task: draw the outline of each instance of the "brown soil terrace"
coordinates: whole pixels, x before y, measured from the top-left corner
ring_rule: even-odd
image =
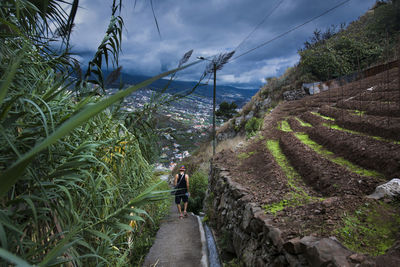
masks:
[[[304,184],[302,188],[309,196],[322,199],[318,201],[314,201],[295,207],[289,207],[270,215],[276,227],[282,230],[283,238],[287,240],[298,236],[313,235],[323,237],[332,236],[335,230],[342,222],[344,212],[352,213],[365,203],[375,201],[365,198],[380,184],[400,176],[400,121],[400,95],[398,67],[386,72],[305,98],[295,101],[282,103],[265,117],[262,131],[245,146],[234,151],[225,149],[214,158],[216,164],[229,170],[232,179],[243,186],[252,193],[252,201],[262,206],[281,201],[291,190],[286,175],[266,146],[266,140],[277,140],[283,153],[300,176]],[[306,133],[309,138],[326,149],[358,166],[381,173],[381,177],[363,176],[324,157],[303,143],[295,136],[296,132]],[[292,131],[281,131],[276,125],[283,120],[287,120]],[[295,117],[313,126],[311,127],[302,126]],[[248,158],[237,157],[242,153],[247,153]],[[331,119],[324,118],[315,113],[330,117]]]

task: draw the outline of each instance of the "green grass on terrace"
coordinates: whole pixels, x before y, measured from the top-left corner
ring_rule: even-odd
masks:
[[[374,203],[366,203],[352,214],[344,214],[342,227],[337,229],[334,233],[338,236],[339,240],[345,244],[350,249],[356,252],[369,254],[375,256],[383,254],[395,243],[399,230],[398,226],[400,223],[400,216],[396,210],[397,209],[396,204],[388,204],[381,201]]]
[[[342,131],[357,135],[366,136],[372,138],[376,140],[392,143],[396,144],[400,144],[400,141],[398,141],[387,139],[381,137],[369,135],[361,132],[355,131],[340,127],[339,125],[330,125],[326,123],[324,123],[323,126],[336,130]]]
[[[282,151],[279,144],[279,141],[273,140],[269,140],[265,143],[268,149],[276,161],[283,171],[286,177],[289,186],[292,191],[285,196],[280,202],[266,205],[264,207],[266,211],[275,215],[279,211],[283,210],[287,207],[292,207],[304,205],[312,201],[321,200],[320,198],[313,197],[307,194],[301,186],[305,186],[300,175],[297,172],[291,165]]]
[[[323,126],[333,129],[342,131],[347,132],[352,134],[361,135],[365,135],[365,134],[355,131],[343,128],[337,125],[331,124],[333,125],[331,125],[327,123],[323,123]]]
[[[349,113],[355,115],[361,116],[365,114],[366,112],[365,111],[357,110],[348,110]]]
[[[325,116],[317,112],[311,112],[312,114],[320,117],[326,120],[335,121],[335,119],[331,117]]]
[[[302,127],[314,127],[309,123],[305,122],[299,118],[297,117],[294,118],[299,122]]]
[[[246,159],[255,154],[255,151],[253,151],[246,153],[244,152],[237,155],[237,158],[240,160],[242,160]]]
[[[351,171],[358,174],[362,176],[367,176],[379,178],[383,178],[384,176],[378,172],[372,170],[368,170],[361,167],[352,163],[349,161],[341,157],[335,156],[336,155],[332,152],[324,148],[324,147],[310,139],[308,135],[303,133],[295,133],[295,135],[301,142],[305,144],[311,148],[316,152],[321,155],[327,158],[333,162],[344,167],[345,167]]]
[[[279,122],[278,123],[278,129],[285,132],[292,132],[292,130],[288,122],[286,121],[288,120],[284,120]]]

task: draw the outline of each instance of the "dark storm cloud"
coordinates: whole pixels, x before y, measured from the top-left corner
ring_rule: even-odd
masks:
[[[190,49],[194,49],[194,56],[209,56],[234,49],[254,28],[281,0],[205,0],[201,1],[189,0],[174,1],[170,0],[157,1],[153,0],[154,8],[161,31],[161,39],[158,35],[149,1],[144,0],[138,1],[134,9],[134,1],[125,0],[122,15],[125,22],[125,27],[123,39],[123,52],[120,59],[120,63],[126,71],[148,75],[153,75],[165,70],[175,67],[183,54]],[[363,14],[374,4],[376,0],[352,0],[336,10],[273,42],[226,65],[218,75],[219,82],[244,86],[258,87],[266,77],[281,75],[287,67],[293,66],[298,60],[297,51],[312,34],[313,30],[318,28],[323,30],[333,24],[337,25],[343,22],[349,23]],[[284,0],[270,17],[251,36],[238,50],[235,56],[239,55],[260,44],[265,42],[323,12],[342,1],[336,0]],[[83,8],[78,11],[75,30],[72,41],[76,51],[86,51],[80,57],[87,59],[87,50],[94,51],[102,39],[109,20],[111,1],[80,0],[80,4]],[[179,78],[189,80],[198,78],[204,68],[205,63],[180,73]]]

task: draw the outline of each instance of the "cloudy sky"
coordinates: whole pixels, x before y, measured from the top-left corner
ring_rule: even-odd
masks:
[[[344,0],[200,0],[152,0],[162,37],[158,35],[149,0],[138,0],[135,7],[135,0],[123,0],[123,9],[121,14],[125,23],[120,61],[124,72],[135,74],[154,75],[177,66],[179,60],[186,51],[194,50],[191,62],[198,56],[209,56],[230,51],[237,48],[235,57],[305,22],[342,2]],[[217,75],[219,84],[227,84],[245,88],[258,88],[265,82],[265,78],[280,75],[289,67],[297,63],[299,59],[297,51],[316,28],[324,30],[332,24],[337,25],[343,22],[348,23],[355,20],[373,6],[376,0],[351,0],[335,10],[272,42],[227,64]],[[71,38],[73,49],[82,63],[92,56],[103,37],[110,18],[112,0],[81,0],[75,23],[75,28]],[[180,73],[177,79],[186,80],[197,80],[201,75],[206,63],[202,63]],[[246,38],[264,19],[264,21],[246,40]]]

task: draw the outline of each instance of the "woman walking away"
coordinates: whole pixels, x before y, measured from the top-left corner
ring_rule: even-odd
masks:
[[[175,202],[177,205],[178,210],[180,219],[187,216],[187,213],[188,199],[190,195],[189,190],[189,177],[186,173],[185,175],[185,170],[186,170],[184,166],[181,166],[179,172],[180,173],[175,175],[174,184],[175,190],[176,188],[175,197]],[[181,205],[181,201],[183,201],[184,205],[184,211],[182,215]]]

